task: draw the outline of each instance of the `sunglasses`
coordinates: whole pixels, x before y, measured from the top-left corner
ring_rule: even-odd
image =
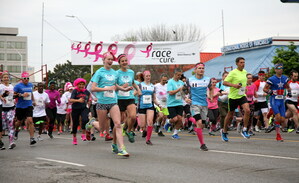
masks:
[[[29,80],[28,76],[27,78],[23,78],[23,80]]]
[[[283,66],[279,66],[274,69],[283,69]]]

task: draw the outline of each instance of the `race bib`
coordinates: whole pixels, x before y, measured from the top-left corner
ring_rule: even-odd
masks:
[[[119,96],[123,96],[128,97],[130,96],[130,91],[125,91],[119,90],[118,93]]]
[[[44,104],[43,99],[41,98],[37,100],[37,105],[39,106],[43,106]]]
[[[165,107],[167,103],[167,99],[165,98],[164,98],[160,100],[160,103],[162,107]]]
[[[114,90],[110,90],[108,91],[104,91],[104,97],[115,98],[115,91]],[[105,88],[106,88],[106,87],[105,86]]]
[[[238,94],[240,95],[244,95],[245,93],[245,87],[241,87],[239,90]]]
[[[175,95],[175,100],[182,100],[182,96],[181,92],[177,92]]]
[[[31,100],[31,93],[27,93],[30,94],[26,97],[23,97],[24,100]],[[25,93],[24,92],[24,94],[25,94]]]
[[[292,90],[294,91],[291,91],[293,97],[297,97],[298,95],[298,91],[296,90]]]
[[[151,104],[152,102],[152,95],[143,95],[143,99],[142,97],[143,101],[143,104]]]
[[[13,105],[13,96],[9,95],[10,96],[5,97],[6,103],[8,105]]]
[[[282,95],[278,95],[274,97],[276,98],[274,99],[281,99],[279,100],[284,99],[284,96]]]

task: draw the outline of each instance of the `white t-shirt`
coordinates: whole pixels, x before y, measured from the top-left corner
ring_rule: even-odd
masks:
[[[157,83],[156,85],[155,83],[155,91],[156,97],[160,105],[164,108],[168,107],[167,106],[167,84],[163,85],[161,83]]]
[[[57,101],[56,102],[57,110],[57,114],[66,114],[66,110],[65,110],[67,107],[68,100],[65,95],[62,95],[61,98],[61,102],[59,105]]]
[[[294,82],[290,81],[288,82],[291,89],[292,97],[287,97],[286,100],[290,100],[294,102],[298,102],[299,90],[299,81]]]
[[[67,91],[61,96],[64,97],[68,100],[66,101],[70,101],[69,100],[71,96],[71,92]],[[71,103],[68,102],[68,110],[69,109],[73,108],[72,107]]]
[[[33,113],[33,117],[41,117],[46,116],[46,112],[45,109],[46,103],[49,103],[50,101],[48,94],[44,92],[42,93],[37,92],[39,91],[34,91],[33,93],[34,101],[36,105],[34,107]]]
[[[5,98],[5,102],[0,101],[2,102],[2,107],[6,107],[6,108],[15,106],[14,100],[13,97],[14,92],[13,87],[14,89],[13,85],[10,84],[7,86],[3,84],[0,84],[0,88],[1,94],[0,92],[1,96],[5,91],[9,91],[9,95],[5,97],[3,98]]]

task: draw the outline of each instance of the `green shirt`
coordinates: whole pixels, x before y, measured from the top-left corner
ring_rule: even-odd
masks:
[[[247,82],[247,71],[243,69],[242,71],[238,70],[239,69],[235,69],[231,71],[230,71],[228,75],[225,79],[224,81],[234,84],[238,84],[241,83],[242,85],[243,86],[239,89],[233,88],[235,87],[230,87],[230,92],[228,96],[228,98],[233,99],[238,99],[244,97],[242,96],[246,96],[245,94],[245,90]]]

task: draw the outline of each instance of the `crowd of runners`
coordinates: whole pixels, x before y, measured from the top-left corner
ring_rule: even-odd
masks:
[[[225,142],[229,141],[228,130],[237,130],[244,138],[248,139],[257,132],[269,133],[276,130],[276,141],[284,141],[280,131],[290,133],[294,131],[299,135],[298,108],[299,84],[297,71],[292,71],[289,76],[282,75],[283,65],[279,63],[274,65],[275,75],[267,79],[264,71],[258,72],[258,79],[253,82],[253,75],[244,70],[245,64],[245,59],[241,57],[236,58],[236,64],[237,68],[229,72],[224,72],[220,81],[215,78],[205,77],[205,63],[196,63],[194,70],[194,75],[189,78],[184,77],[182,69],[176,68],[172,77],[162,73],[159,82],[152,84],[150,71],[135,72],[129,68],[127,56],[123,53],[117,57],[108,51],[103,57],[103,66],[95,72],[88,84],[85,79],[81,78],[65,83],[64,88],[58,89],[55,81],[50,81],[46,91],[44,84],[40,83],[35,87],[29,80],[29,74],[24,71],[20,82],[14,86],[10,82],[10,76],[8,72],[3,72],[1,76],[0,93],[0,120],[0,150],[6,149],[4,136],[8,136],[8,149],[15,149],[19,131],[25,128],[29,133],[31,145],[43,140],[42,136],[46,133],[49,138],[54,139],[53,130],[58,135],[65,133],[72,133],[72,145],[78,145],[77,133],[80,133],[81,141],[95,141],[97,133],[107,141],[112,141],[112,152],[121,156],[129,156],[124,143],[124,136],[127,136],[129,142],[134,144],[136,132],[140,132],[145,139],[145,144],[154,145],[151,138],[153,130],[160,138],[164,136],[165,131],[172,133],[171,138],[176,140],[181,138],[180,131],[185,130],[197,136],[200,144],[199,148],[204,151],[209,151],[204,140],[203,130],[208,129],[208,135],[214,136],[216,132],[220,130],[221,138]],[[112,64],[116,59],[119,64],[119,70],[112,69]]]

